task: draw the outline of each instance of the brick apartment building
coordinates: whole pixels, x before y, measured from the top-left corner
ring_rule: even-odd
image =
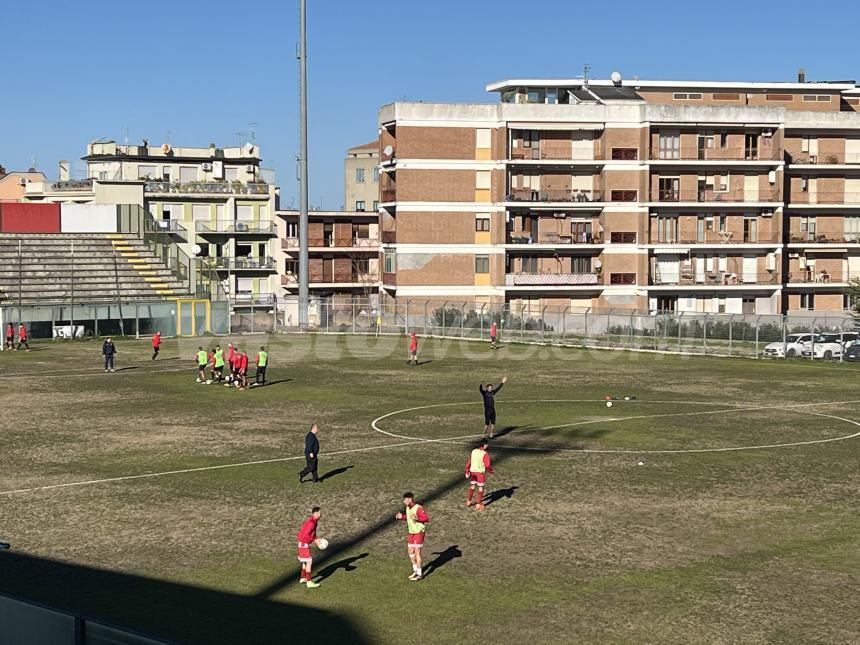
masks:
[[[860,275],[860,90],[854,82],[730,82],[622,80],[615,75],[607,81],[511,79],[487,86],[502,99],[496,104],[393,103],[380,108],[380,234],[382,245],[382,289],[391,296],[525,305],[765,314],[806,310],[833,311],[846,307],[845,286]]]

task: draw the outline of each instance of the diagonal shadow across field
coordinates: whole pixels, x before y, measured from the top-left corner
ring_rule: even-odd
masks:
[[[314,567],[325,565],[334,561],[343,554],[362,544],[371,537],[399,522],[394,517],[395,511],[394,507],[391,512],[370,523],[361,531],[336,544],[331,544],[325,552],[314,558]],[[445,495],[451,491],[464,485],[463,473],[459,471],[448,480],[422,495],[416,492],[416,501],[422,504],[429,504]],[[278,593],[285,588],[299,579],[299,568],[295,567],[260,590],[253,596],[259,598],[267,598]],[[525,450],[514,447],[506,447],[504,451],[495,454],[493,459],[495,467],[517,456],[526,456],[533,457],[536,453],[551,454],[557,451],[561,446],[549,446],[538,450]]]

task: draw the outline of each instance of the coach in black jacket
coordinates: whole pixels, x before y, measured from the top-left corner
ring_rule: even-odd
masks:
[[[306,466],[303,470],[299,472],[299,479],[300,483],[304,483],[304,477],[311,473],[314,482],[320,482],[317,471],[318,467],[319,442],[317,438],[318,428],[315,423],[305,437],[305,445],[304,452],[306,460]]]

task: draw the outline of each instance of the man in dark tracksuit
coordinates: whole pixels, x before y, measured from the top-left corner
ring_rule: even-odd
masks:
[[[114,357],[116,353],[116,349],[114,344],[110,338],[107,338],[103,345],[102,351],[104,358],[104,372],[107,373],[109,369],[111,373],[114,372]]]
[[[318,465],[319,442],[317,438],[318,427],[315,423],[305,437],[305,447],[304,452],[306,460],[306,466],[303,470],[299,472],[299,479],[300,483],[304,483],[304,477],[311,473],[314,482],[320,482],[317,471]]]
[[[496,421],[495,401],[494,397],[500,391],[507,380],[506,376],[503,376],[499,385],[495,389],[492,383],[488,383],[485,388],[483,384],[479,384],[479,390],[482,396],[484,405],[485,426],[484,435],[492,438],[494,435],[494,428]]]

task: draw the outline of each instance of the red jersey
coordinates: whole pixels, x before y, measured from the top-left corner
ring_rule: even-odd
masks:
[[[233,359],[235,355],[234,349],[233,349],[232,345],[228,346],[226,354],[226,361],[230,364],[232,365]]]
[[[156,333],[152,338],[152,346],[157,349],[160,345],[161,341],[161,337],[159,333]]]
[[[9,324],[6,331],[6,337],[9,338],[13,338],[14,336],[14,329],[12,324]]]
[[[20,339],[26,339],[27,337],[27,332],[25,327],[22,323],[19,327],[18,331],[18,335]]]
[[[301,526],[298,536],[298,542],[304,544],[311,544],[316,538],[317,525],[320,520],[312,515],[305,520]]]
[[[239,369],[240,363],[241,354],[234,352],[233,356],[229,360],[230,367],[234,369]]]
[[[247,370],[248,365],[249,363],[249,359],[247,355],[248,354],[242,354],[240,358],[240,360],[239,364],[240,370]]]
[[[490,455],[484,450],[483,459],[483,464],[485,472],[490,474],[494,474],[491,464]],[[466,464],[466,468],[465,470],[467,474],[471,472],[472,467],[471,458],[471,454],[470,454]]]
[[[497,327],[495,322],[493,322],[490,329],[490,336],[495,337],[497,334]]]
[[[410,343],[409,347],[410,351],[414,351],[417,350],[418,346],[418,341],[417,336],[413,333],[410,337]]]

